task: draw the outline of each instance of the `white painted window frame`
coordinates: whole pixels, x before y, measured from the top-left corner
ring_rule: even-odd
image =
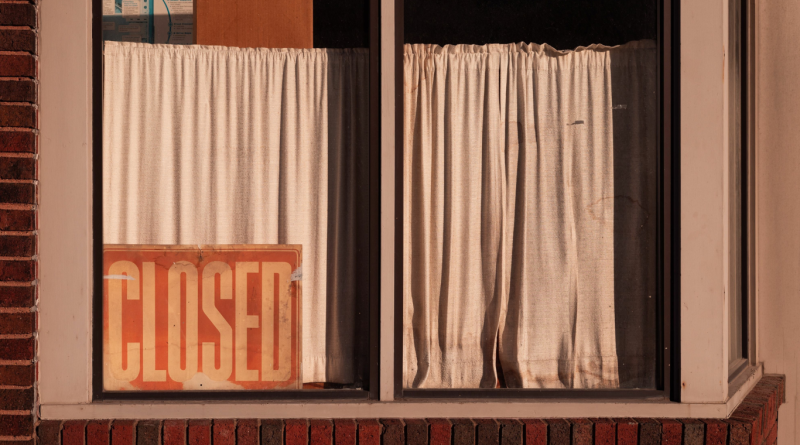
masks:
[[[751,368],[738,382],[728,385],[727,291],[728,275],[727,139],[727,80],[722,75],[725,71],[727,40],[727,0],[704,2],[681,0],[681,293],[681,403],[659,401],[569,400],[394,401],[394,303],[395,105],[394,0],[382,0],[381,25],[382,152],[381,263],[381,367],[379,401],[266,401],[214,402],[92,401],[91,387],[92,371],[92,95],[91,0],[60,0],[40,5],[40,110],[39,315],[38,353],[40,418],[61,419],[114,418],[409,417],[724,417],[731,413],[762,374],[756,355],[751,353]]]

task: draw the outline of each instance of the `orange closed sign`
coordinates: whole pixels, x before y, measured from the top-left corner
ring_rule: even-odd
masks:
[[[105,245],[104,250],[103,331],[103,369],[104,389],[108,391],[233,390],[300,389],[302,385],[301,366],[301,245],[220,245],[196,246]]]

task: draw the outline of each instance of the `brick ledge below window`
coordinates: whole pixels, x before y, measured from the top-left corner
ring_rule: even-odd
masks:
[[[42,420],[37,428],[38,443],[42,445],[237,445],[493,445],[601,444],[773,445],[777,440],[778,409],[785,400],[785,376],[764,375],[728,419],[605,418],[531,419],[293,419],[153,420]]]

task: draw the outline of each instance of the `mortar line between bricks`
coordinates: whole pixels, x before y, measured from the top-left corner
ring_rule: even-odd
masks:
[[[0,131],[19,132],[25,131],[27,132],[36,133],[38,130],[38,128],[25,127],[7,126],[2,126],[4,127],[0,127]]]
[[[33,338],[33,334],[0,334],[0,340],[24,339]]]
[[[0,229],[0,236],[28,236],[35,235],[37,234],[35,230],[27,231],[1,231]]]
[[[28,204],[6,203],[0,203],[0,210],[23,210],[32,211],[36,210],[36,204]]]
[[[0,415],[22,415],[26,416],[31,414],[31,410],[0,410]]]
[[[11,82],[30,82],[36,85],[38,85],[38,83],[35,79],[34,77],[16,76],[0,76],[0,81]]]
[[[32,364],[32,360],[0,360],[0,365],[6,365],[4,366],[13,365],[27,366]]]
[[[33,32],[36,33],[36,28],[28,26],[22,25],[0,25],[0,30],[28,30]]]
[[[38,55],[30,53],[26,51],[16,51],[2,50],[4,51],[0,51],[0,56],[5,56],[3,55],[10,56],[8,55],[15,56],[31,56],[37,58],[38,58]]]
[[[19,390],[32,389],[33,387],[32,385],[28,386],[22,386],[4,385],[0,384],[0,390],[4,389]]]
[[[0,282],[0,288],[5,287],[29,287],[34,285],[35,284],[31,281],[24,281],[20,282],[16,281],[11,281],[7,282]]]
[[[27,441],[33,438],[32,434],[31,436],[0,436],[0,441]]]
[[[0,307],[0,314],[4,314],[25,313],[29,313],[31,312],[30,307]]]
[[[36,157],[35,153],[27,153],[7,152],[0,152],[0,157],[12,158],[16,158],[35,159]]]
[[[34,180],[18,179],[0,179],[0,184],[27,184],[36,185],[38,184],[38,180],[32,179]]]

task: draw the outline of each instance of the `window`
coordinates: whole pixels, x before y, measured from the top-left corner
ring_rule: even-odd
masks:
[[[102,146],[95,154],[102,173],[102,199],[94,203],[103,220],[95,229],[102,233],[96,299],[95,396],[99,398],[129,397],[130,392],[187,391],[202,399],[206,391],[284,391],[279,397],[306,397],[291,390],[339,389],[339,397],[366,398],[370,387],[370,254],[378,248],[370,245],[370,213],[379,211],[371,204],[370,169],[378,164],[370,158],[371,82],[377,75],[370,53],[370,5],[367,0],[274,2],[232,1],[225,5],[207,0],[151,2],[95,0],[103,5],[102,84]]]
[[[666,332],[664,306],[670,299],[664,294],[664,206],[670,205],[670,190],[662,192],[665,158],[670,152],[658,140],[670,128],[662,126],[661,70],[658,1],[636,1],[589,5],[579,2],[462,1],[457,3],[404,0],[402,171],[403,389],[405,394],[426,396],[424,389],[626,389],[663,390],[665,383],[661,366],[669,361],[662,345]]]
[[[369,255],[368,274],[358,274],[358,285],[369,288],[369,308],[358,308],[368,324],[368,363],[361,388],[281,390],[177,392],[103,394],[101,372],[93,373],[93,360],[100,363],[102,305],[95,305],[102,251],[96,228],[102,226],[102,189],[91,184],[103,184],[102,161],[94,156],[93,145],[100,153],[103,139],[102,60],[89,57],[102,40],[102,8],[89,13],[84,0],[65,0],[42,6],[41,65],[41,167],[39,322],[39,393],[42,419],[175,417],[175,412],[186,418],[240,418],[341,417],[483,417],[488,411],[497,417],[518,417],[521,411],[532,417],[654,416],[659,417],[725,417],[761,374],[758,365],[740,387],[718,377],[728,373],[729,309],[726,298],[729,262],[727,221],[728,197],[719,192],[728,189],[728,85],[718,71],[726,63],[717,43],[728,36],[707,23],[727,23],[727,11],[714,5],[666,3],[655,9],[655,39],[658,79],[657,126],[658,182],[646,177],[647,184],[656,184],[656,253],[653,265],[645,260],[636,266],[655,270],[656,306],[652,316],[653,343],[637,340],[644,348],[652,344],[655,365],[640,369],[652,370],[653,379],[641,384],[619,376],[619,385],[593,389],[579,386],[548,388],[501,386],[460,388],[404,386],[403,303],[404,279],[404,224],[407,195],[404,190],[404,115],[397,106],[403,101],[404,4],[390,0],[370,3],[369,52]],[[518,40],[570,51],[583,44],[581,35],[566,36],[562,42],[532,35]],[[609,47],[634,40],[629,21],[620,21],[614,32],[618,40],[594,38]],[[491,40],[439,42],[422,34],[416,43],[431,45],[483,45]],[[575,116],[556,133],[588,129],[589,117]],[[223,304],[222,273],[213,274],[215,299]],[[596,23],[589,19],[574,27],[587,34]],[[506,369],[501,361],[489,370],[505,377]],[[258,330],[252,330],[254,344],[262,344]],[[626,107],[611,110],[612,118],[633,106]],[[263,285],[260,276],[254,275],[251,286]],[[614,322],[615,342],[618,317],[615,304]],[[263,316],[259,307],[246,314]],[[198,270],[198,287],[202,288],[202,271]],[[747,349],[751,365],[758,359]],[[199,404],[189,399],[218,401]],[[308,399],[326,399],[325,403],[313,403]],[[357,47],[345,41],[340,47]]]

